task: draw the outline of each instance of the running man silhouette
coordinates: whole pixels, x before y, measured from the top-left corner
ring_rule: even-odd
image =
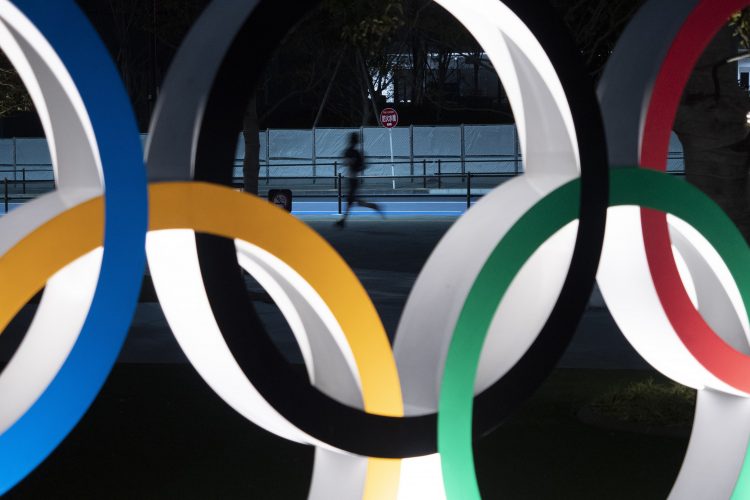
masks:
[[[357,192],[359,188],[360,182],[359,176],[364,169],[364,159],[358,147],[359,141],[358,133],[354,132],[349,135],[349,145],[344,154],[345,161],[347,166],[347,174],[349,187],[346,210],[342,217],[335,224],[340,227],[344,227],[347,218],[353,204],[355,204],[378,211],[383,218],[385,216],[377,204],[368,202],[358,196]]]

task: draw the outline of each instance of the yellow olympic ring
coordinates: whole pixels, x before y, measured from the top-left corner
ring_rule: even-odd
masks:
[[[318,292],[340,324],[353,353],[360,376],[365,410],[369,413],[398,417],[403,415],[402,395],[394,358],[382,323],[368,295],[348,265],[324,239],[306,225],[275,206],[252,196],[213,184],[194,182],[152,183],[149,188],[149,231],[184,229],[245,241],[259,247],[284,261],[296,271]],[[71,208],[47,222],[21,240],[0,259],[0,274],[19,285],[0,288],[0,332],[18,312],[44,285],[51,276],[71,262],[101,246],[103,241],[104,213],[103,197],[97,197]],[[368,458],[368,470],[365,484],[364,499],[395,498],[400,474],[400,459]],[[55,252],[48,252],[54,244]]]

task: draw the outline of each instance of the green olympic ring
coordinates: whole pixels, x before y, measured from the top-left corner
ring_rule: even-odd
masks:
[[[494,314],[513,279],[536,249],[556,232],[578,218],[578,202],[580,195],[580,178],[561,186],[538,202],[519,219],[495,248],[482,268],[467,297],[456,325],[447,356],[440,394],[438,420],[438,449],[440,453],[445,490],[449,498],[480,499],[475,473],[472,443],[472,421],[473,389],[482,347]],[[676,216],[693,226],[712,244],[727,265],[740,291],[746,310],[750,309],[750,249],[735,225],[716,203],[692,185],[661,172],[636,168],[618,168],[610,172],[610,207],[632,205],[653,209]],[[735,496],[750,489],[750,468],[746,461],[735,489]]]

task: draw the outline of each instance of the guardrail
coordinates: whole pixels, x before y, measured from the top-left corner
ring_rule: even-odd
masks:
[[[523,172],[522,158],[520,154],[477,155],[469,157],[459,157],[440,155],[427,157],[397,158],[393,161],[383,157],[366,157],[366,166],[374,169],[392,166],[404,171],[408,165],[408,176],[427,175],[431,173],[457,173],[464,174],[469,171],[479,174],[477,165],[487,166],[483,173],[494,173],[488,168],[495,168],[495,172],[519,174]],[[314,185],[319,179],[334,176],[346,169],[341,158],[318,158],[314,161],[298,158],[272,158],[271,162],[261,159],[259,166],[259,178],[268,182],[275,177],[286,177],[284,170],[290,171],[304,169],[306,172],[293,172],[292,176],[309,178]],[[0,163],[0,179],[7,178],[11,181],[27,181],[36,180],[53,182],[53,171],[50,164],[28,163],[9,164]],[[667,159],[671,162],[684,160],[681,152],[670,152]],[[242,177],[238,171],[242,166],[241,159],[236,157],[233,164],[238,178]]]
[[[516,173],[487,173],[475,174],[468,172],[461,174],[437,172],[429,175],[412,175],[360,176],[362,192],[370,196],[418,196],[465,197],[469,207],[473,197],[483,194],[479,189],[491,189],[499,184],[498,180],[516,177]],[[340,171],[334,176],[320,176],[315,179],[326,182],[327,188],[322,184],[316,184],[316,189],[309,189],[311,177],[295,176],[267,177],[270,190],[272,181],[280,181],[280,186],[289,187],[292,181],[302,181],[308,190],[299,189],[294,197],[309,198],[326,198],[337,197],[340,213],[342,201],[345,197],[344,186],[346,177]],[[40,194],[54,189],[54,182],[24,179],[16,181],[5,178],[3,182],[3,202],[6,214],[11,201],[26,201]],[[241,178],[235,178],[233,184],[237,189],[242,187]],[[400,188],[392,189],[392,182],[407,181],[401,184]],[[478,186],[476,184],[477,177],[486,181]],[[11,193],[10,186],[14,186],[15,193]],[[474,182],[474,191],[472,194],[472,182]],[[456,187],[450,187],[453,181]]]
[[[461,178],[462,183],[465,183],[465,195],[467,209],[471,207],[471,202],[474,195],[472,193],[472,177],[502,178],[507,178],[514,177],[518,174],[481,174],[477,175],[470,172],[466,172],[462,174],[433,174],[440,180],[444,177]],[[336,177],[337,193],[337,205],[338,213],[342,215],[343,188],[342,190],[343,181],[343,177],[340,172]],[[386,179],[390,180],[403,179],[417,177],[421,177],[426,183],[427,177],[425,176],[379,176],[378,179]],[[464,196],[464,195],[442,194],[429,193],[430,196]],[[360,179],[364,180],[368,178],[367,176],[361,176]]]
[[[492,165],[507,165],[508,169],[504,173],[516,175],[522,173],[521,164],[521,155],[493,155],[491,156],[479,156],[472,158],[464,158],[448,156],[421,158],[374,161],[370,158],[365,161],[366,167],[390,167],[399,168],[408,166],[408,177],[416,177],[420,175],[424,176],[428,175],[428,167],[432,167],[434,173],[441,175],[446,165],[456,165],[456,171],[450,173],[458,173],[465,175],[467,171],[467,165],[479,164]],[[304,177],[311,179],[312,183],[316,184],[318,180],[332,177],[328,175],[319,175],[328,168],[334,178],[340,172],[344,172],[346,168],[341,159],[330,159],[324,162],[319,157],[316,162],[304,161],[297,163],[279,163],[275,164],[262,161],[259,169],[261,173],[260,178],[265,180],[267,184],[273,177],[287,177],[285,176],[271,176],[271,169],[277,170],[306,168],[310,169],[310,174]],[[235,163],[235,169],[240,166]],[[284,161],[280,157],[277,161]],[[392,171],[391,176],[396,175]]]
[[[460,173],[444,173],[439,169],[432,174],[396,175],[359,175],[362,191],[369,196],[388,197],[418,197],[422,196],[445,197],[465,197],[468,209],[472,200],[484,193],[480,190],[495,188],[500,182],[520,175],[514,172],[478,173],[467,171]],[[300,181],[307,182],[299,187],[303,194],[296,194],[296,198],[337,197],[338,212],[341,214],[345,176],[340,171],[333,176],[318,176],[314,180],[329,183],[330,189],[304,190],[304,186],[309,186],[312,178],[308,176],[284,176],[266,177],[266,185],[270,185],[272,181],[282,181],[279,187],[295,187],[292,181]],[[3,178],[3,204],[6,214],[12,201],[26,201],[54,189],[54,180],[27,179],[24,172],[20,181]],[[232,185],[237,188],[242,188],[242,178],[235,177]],[[401,180],[408,182],[395,189],[391,188],[392,182]],[[670,171],[675,175],[684,175],[684,171]],[[374,184],[377,189],[372,189],[373,181],[378,181]],[[323,188],[323,184],[316,184],[316,187]],[[455,187],[444,188],[451,185],[451,181]]]

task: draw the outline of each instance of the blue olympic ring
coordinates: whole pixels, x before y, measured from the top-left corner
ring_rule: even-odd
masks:
[[[147,192],[145,172],[137,126],[130,103],[118,73],[102,41],[86,17],[72,0],[13,0],[14,4],[44,35],[54,48],[76,85],[92,124],[101,160],[105,190],[105,217],[103,258],[94,298],[79,337],[57,376],[31,408],[0,437],[0,495],[6,492],[33,470],[57,447],[83,416],[95,398],[109,374],[124,341],[136,305],[145,264],[144,244],[147,227]]]

